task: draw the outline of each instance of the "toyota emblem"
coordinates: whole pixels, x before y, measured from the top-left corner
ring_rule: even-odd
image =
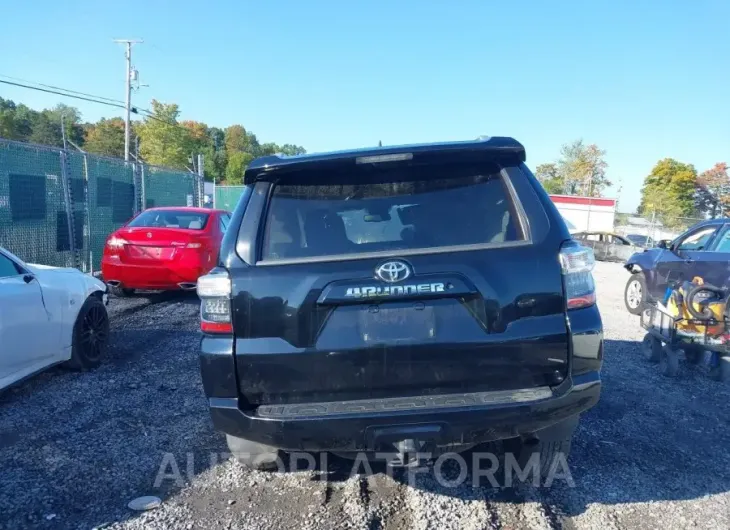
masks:
[[[147,238],[152,238],[152,233],[149,232],[146,234]]]
[[[402,281],[410,277],[412,273],[411,267],[404,260],[393,260],[382,263],[382,264],[375,268],[375,274],[377,278],[385,282],[392,283]]]

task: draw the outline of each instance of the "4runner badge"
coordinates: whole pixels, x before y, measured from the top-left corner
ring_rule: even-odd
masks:
[[[414,295],[419,295],[445,292],[445,283],[422,283],[420,284],[412,284],[398,285],[350,287],[346,289],[345,297],[350,298],[372,298],[393,296]]]
[[[411,276],[411,268],[405,261],[399,260],[393,260],[382,263],[375,270],[375,274],[378,279],[389,283],[393,283],[405,280],[406,279]]]

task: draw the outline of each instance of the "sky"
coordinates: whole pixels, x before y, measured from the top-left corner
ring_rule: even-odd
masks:
[[[114,38],[143,38],[145,43],[133,47],[133,62],[146,86],[133,94],[133,103],[147,109],[152,99],[180,105],[181,117],[223,127],[239,122],[261,140],[302,145],[310,152],[371,146],[472,139],[480,135],[513,136],[526,146],[528,166],[558,160],[562,144],[580,139],[606,150],[607,176],[614,184],[605,194],[619,199],[620,211],[633,211],[639,203],[642,181],[657,161],[668,156],[694,165],[700,172],[721,161],[730,161],[730,3],[726,0],[552,1],[434,0],[348,1],[158,0],[114,2],[71,0],[35,0],[4,7],[0,24],[0,74],[113,98],[124,99],[124,52]],[[61,102],[78,107],[87,121],[120,115],[122,110],[0,84],[0,96],[39,109]]]

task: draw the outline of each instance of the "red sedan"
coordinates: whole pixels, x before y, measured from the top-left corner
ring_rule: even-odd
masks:
[[[104,279],[116,296],[130,296],[136,289],[151,290],[194,290],[199,277],[210,271],[216,264],[221,242],[230,220],[230,212],[200,208],[176,207],[172,208],[153,208],[143,211],[121,228],[110,235],[105,245],[101,268]]]

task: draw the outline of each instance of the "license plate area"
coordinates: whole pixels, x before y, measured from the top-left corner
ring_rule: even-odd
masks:
[[[130,258],[146,260],[167,260],[172,258],[175,249],[167,247],[160,247],[136,245],[128,245],[127,247]]]
[[[377,343],[414,342],[429,340],[434,338],[436,333],[436,321],[434,308],[422,303],[390,303],[386,304],[374,305],[364,308],[359,312],[358,325],[360,335],[365,343]]]

